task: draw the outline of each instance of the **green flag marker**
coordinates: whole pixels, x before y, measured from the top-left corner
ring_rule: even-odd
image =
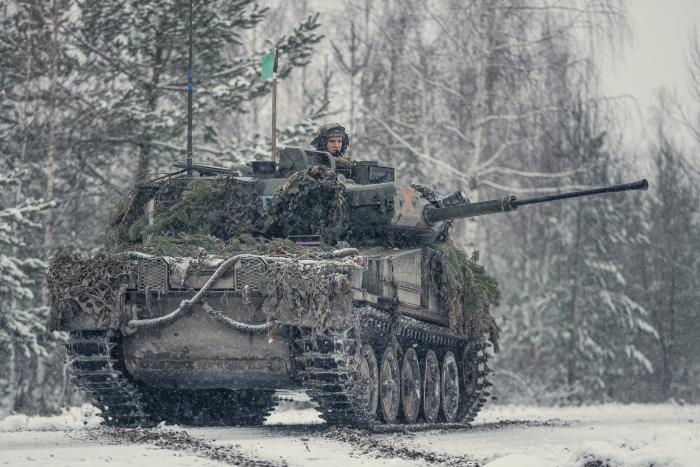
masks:
[[[264,81],[271,77],[273,73],[274,63],[275,59],[275,55],[274,51],[272,51],[263,56],[261,60],[261,79]]]

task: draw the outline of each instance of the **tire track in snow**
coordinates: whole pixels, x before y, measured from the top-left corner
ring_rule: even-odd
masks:
[[[102,427],[90,432],[96,440],[103,442],[107,440],[117,443],[149,444],[162,449],[187,452],[196,456],[228,464],[258,467],[276,467],[287,466],[286,462],[281,463],[253,458],[242,453],[231,446],[214,444],[198,438],[194,438],[183,430],[136,428]]]
[[[493,422],[477,423],[473,424],[470,430],[475,431],[480,431],[495,430],[513,427],[522,427],[526,428],[533,427],[562,427],[571,426],[571,422],[566,422],[559,419],[539,420],[520,420],[516,419],[512,420],[505,419]]]
[[[400,443],[401,439],[391,440],[384,439],[378,435],[373,434],[365,430],[344,428],[333,428],[318,435],[325,439],[345,442],[354,446],[362,455],[371,455],[378,458],[399,458],[407,460],[421,460],[429,464],[451,466],[479,467],[478,460],[464,456],[456,456],[429,451],[420,450],[406,446]],[[413,435],[408,433],[397,434],[410,439]]]

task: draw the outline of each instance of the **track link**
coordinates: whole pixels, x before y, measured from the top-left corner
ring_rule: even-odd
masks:
[[[486,340],[469,342],[438,327],[405,317],[396,317],[372,308],[365,306],[353,308],[360,324],[357,329],[350,329],[343,332],[335,330],[323,336],[305,335],[295,340],[298,353],[294,359],[299,381],[319,407],[322,417],[330,424],[365,428],[377,432],[394,432],[442,429],[467,429],[487,401],[489,382],[487,378],[490,370],[486,363],[489,357]],[[358,402],[356,360],[360,342],[370,342],[376,354],[381,355],[380,350],[390,343],[407,348],[411,346],[434,350],[437,354],[443,354],[448,350],[461,355],[460,363],[467,361],[473,390],[461,392],[457,422],[443,422],[427,423],[420,418],[414,423],[382,423],[375,413],[366,413]],[[464,377],[465,365],[460,372],[460,382]]]
[[[366,414],[356,402],[355,395],[351,392],[352,385],[354,357],[357,344],[354,338],[345,337],[335,332],[332,336],[326,337],[307,336],[296,340],[297,347],[302,350],[295,360],[299,366],[297,373],[303,386],[307,388],[309,394],[319,405],[319,409],[322,413],[321,417],[329,423],[336,425],[351,425],[369,427],[372,423],[371,414]]]
[[[104,424],[116,426],[149,426],[154,424],[154,420],[148,415],[139,387],[127,377],[118,353],[118,335],[115,331],[105,330],[103,331],[71,331],[67,347],[74,383],[95,401],[102,414]]]
[[[173,389],[156,389],[133,380],[127,372],[121,357],[121,333],[110,330],[95,331],[72,331],[67,346],[74,383],[85,392],[102,412],[103,424],[114,426],[154,426],[161,422],[199,426],[260,425],[278,403],[272,390],[249,390],[209,389],[195,390]]]

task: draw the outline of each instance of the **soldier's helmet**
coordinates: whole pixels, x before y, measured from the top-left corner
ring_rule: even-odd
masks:
[[[349,136],[344,127],[338,123],[332,123],[328,124],[325,124],[320,127],[314,135],[311,145],[318,150],[326,152],[327,142],[330,137],[337,136],[342,136],[342,145],[340,151],[340,156],[344,155],[349,145]]]

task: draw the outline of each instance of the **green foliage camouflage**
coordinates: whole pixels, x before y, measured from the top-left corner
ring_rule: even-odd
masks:
[[[139,186],[123,201],[118,205],[108,227],[106,236],[107,244],[110,249],[119,249],[126,245],[148,244],[151,237],[156,236],[174,237],[172,236],[211,236],[225,241],[245,233],[257,234],[263,226],[257,196],[242,189],[234,177],[221,177],[214,179],[195,179],[189,182],[183,179],[172,179],[153,184]],[[152,222],[149,223],[149,216],[146,209],[147,203],[153,198]]]
[[[117,245],[123,243],[132,243],[142,241],[142,230],[147,224],[147,218],[143,209],[146,204],[153,196],[154,190],[143,187],[136,187],[128,196],[123,198],[114,208],[110,216],[106,230],[105,238],[105,242],[107,246]]]
[[[267,208],[263,210],[256,195],[232,177],[187,180],[180,178],[165,179],[139,186],[117,207],[108,227],[108,252],[137,251],[158,256],[201,258],[208,256],[229,257],[243,253],[303,259],[320,259],[323,249],[310,249],[280,238],[296,235],[320,234],[327,246],[336,242],[349,227],[349,216],[343,186],[334,172],[322,167],[312,167],[306,171],[293,174],[275,195]],[[432,283],[448,313],[450,327],[453,331],[481,339],[486,335],[497,349],[500,329],[489,312],[491,306],[498,306],[500,299],[498,283],[479,264],[476,255],[471,258],[449,242],[439,242],[431,259]],[[351,300],[350,286],[345,273],[304,267],[299,261],[273,263],[265,276],[263,309],[269,319],[286,323],[299,323],[319,330],[328,328],[334,307],[348,308]],[[107,310],[117,307],[115,300],[124,275],[124,263],[119,256],[100,254],[90,261],[74,256],[57,257],[52,265],[49,284],[54,297],[72,297],[55,303],[52,319],[53,326],[70,318],[77,310],[77,303],[89,303],[87,312],[102,320],[121,321],[123,313],[108,315]],[[98,277],[98,285],[85,286],[91,276]],[[146,207],[152,199],[150,219]]]
[[[448,311],[450,327],[455,332],[480,338],[486,334],[497,351],[500,330],[494,319],[489,312],[491,306],[498,306],[500,302],[500,292],[498,283],[494,278],[487,274],[484,268],[478,262],[478,252],[469,259],[464,251],[450,243],[446,243],[437,245],[437,250],[431,261],[432,278],[433,284],[439,292],[439,298]]]
[[[265,231],[268,236],[283,237],[298,235],[306,235],[311,233],[320,235],[325,242],[332,243],[340,239],[349,227],[349,213],[344,194],[344,184],[337,179],[337,175],[331,170],[325,167],[315,166],[310,168],[305,172],[298,172],[290,176],[284,186],[274,197],[266,213],[267,219]]]
[[[157,244],[154,250],[161,254],[192,253],[185,243],[196,238],[199,247],[213,247],[217,251],[231,251],[219,241],[227,242],[245,235],[260,236],[267,238],[284,238],[295,235],[319,234],[327,244],[335,243],[349,227],[349,217],[343,186],[333,171],[320,167],[312,167],[306,171],[293,174],[264,211],[256,194],[244,188],[236,178],[195,179],[189,182],[183,179],[170,179],[139,186],[117,206],[107,229],[106,242],[109,250],[122,250],[134,246]],[[153,210],[150,221],[146,205],[153,199]],[[169,246],[175,247],[173,252],[164,251]]]
[[[319,233],[329,245],[336,240],[348,226],[348,216],[343,187],[333,172],[315,166],[306,172],[294,174],[276,194],[267,210],[263,212],[257,195],[244,187],[233,177],[188,180],[180,178],[163,179],[136,187],[116,208],[109,222],[106,238],[107,254],[100,254],[91,259],[83,259],[76,255],[61,255],[53,261],[50,286],[53,291],[51,321],[56,328],[71,319],[84,303],[89,303],[87,312],[99,322],[111,319],[111,327],[121,327],[125,314],[118,311],[117,292],[123,285],[125,263],[117,253],[128,251],[136,251],[159,256],[189,257],[195,259],[213,256],[228,257],[243,253],[303,259],[318,259],[326,247],[312,249],[298,245],[291,241],[272,237]],[[350,304],[349,285],[341,279],[342,274],[305,268],[295,261],[281,264],[275,263],[267,273],[264,287],[268,296],[263,306],[267,316],[275,321],[303,323],[310,326],[325,328],[330,320],[332,307],[340,303]],[[98,277],[98,284],[92,284],[91,276]]]
[[[219,257],[231,257],[238,254],[254,254],[287,257],[294,257],[300,259],[314,259],[319,257],[318,253],[326,248],[310,248],[299,245],[287,239],[268,239],[264,237],[257,237],[250,235],[241,235],[226,241],[210,235],[200,234],[184,235],[157,235],[150,238],[148,244],[120,245],[120,249],[113,249],[112,252],[125,251],[136,251],[157,256],[190,257],[210,256]]]

